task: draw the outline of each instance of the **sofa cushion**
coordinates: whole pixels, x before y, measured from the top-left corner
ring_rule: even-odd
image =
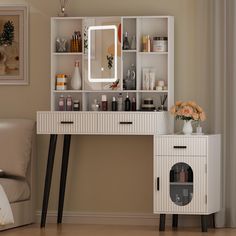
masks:
[[[30,198],[30,190],[29,185],[25,180],[21,180],[6,178],[0,178],[0,184],[3,188],[5,192],[10,203],[12,203],[27,200]]]
[[[32,144],[32,139],[34,130],[35,122],[31,120],[23,119],[0,119],[0,151],[1,149],[0,156],[0,169],[3,170],[6,175],[10,175],[17,176],[25,178],[31,154]]]

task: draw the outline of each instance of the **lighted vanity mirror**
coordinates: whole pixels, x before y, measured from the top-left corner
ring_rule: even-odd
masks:
[[[88,78],[89,82],[116,82],[118,78],[117,73],[117,58],[118,52],[117,48],[118,42],[117,25],[95,25],[88,27]]]

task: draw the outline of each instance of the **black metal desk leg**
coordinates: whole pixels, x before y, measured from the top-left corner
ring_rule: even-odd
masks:
[[[164,214],[160,214],[160,220],[159,227],[159,231],[165,231],[165,221],[166,215]]]
[[[201,215],[201,220],[202,232],[207,232],[208,225],[208,221],[206,220],[208,220],[208,216],[206,215]]]
[[[49,196],[50,192],[51,182],[53,170],[54,160],[56,147],[57,139],[57,135],[53,134],[51,135],[50,136],[50,142],[48,156],[47,166],[45,179],[44,190],[43,203],[42,207],[41,222],[41,227],[45,227],[47,212]]]
[[[63,152],[61,168],[60,186],[59,196],[58,213],[57,222],[59,225],[62,221],[63,212],[64,202],[65,191],[66,185],[67,171],[68,167],[69,155],[70,147],[71,135],[64,135],[64,139]]]
[[[173,228],[177,228],[178,226],[178,214],[173,214],[172,217],[172,226]]]

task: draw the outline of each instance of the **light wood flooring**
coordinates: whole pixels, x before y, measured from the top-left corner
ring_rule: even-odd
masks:
[[[205,235],[223,236],[236,236],[236,229],[232,229],[228,228],[224,229],[209,229],[207,233],[202,233],[199,228],[180,228],[176,231],[172,231],[168,226],[165,232],[159,232],[157,227],[149,226],[122,226],[100,225],[83,225],[63,224],[59,226],[55,224],[47,224],[45,229],[40,229],[39,225],[34,224],[27,226],[1,232],[0,233],[1,236],[196,236]]]

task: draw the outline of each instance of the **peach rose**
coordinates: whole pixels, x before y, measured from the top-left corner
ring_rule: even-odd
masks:
[[[196,108],[197,105],[195,101],[190,101],[189,100],[188,105],[194,108]]]
[[[201,112],[199,115],[201,121],[202,121],[206,120],[206,116],[205,112]]]
[[[188,117],[192,117],[193,112],[193,108],[189,106],[186,106],[181,109],[182,116]]]
[[[202,113],[203,111],[203,109],[198,105],[197,104],[196,108],[198,112]]]
[[[178,106],[180,106],[182,103],[182,101],[176,101],[175,105]]]
[[[181,107],[184,107],[188,105],[188,103],[187,102],[183,102],[181,105]]]
[[[199,114],[197,113],[193,113],[193,115],[192,116],[195,121],[199,120]]]

